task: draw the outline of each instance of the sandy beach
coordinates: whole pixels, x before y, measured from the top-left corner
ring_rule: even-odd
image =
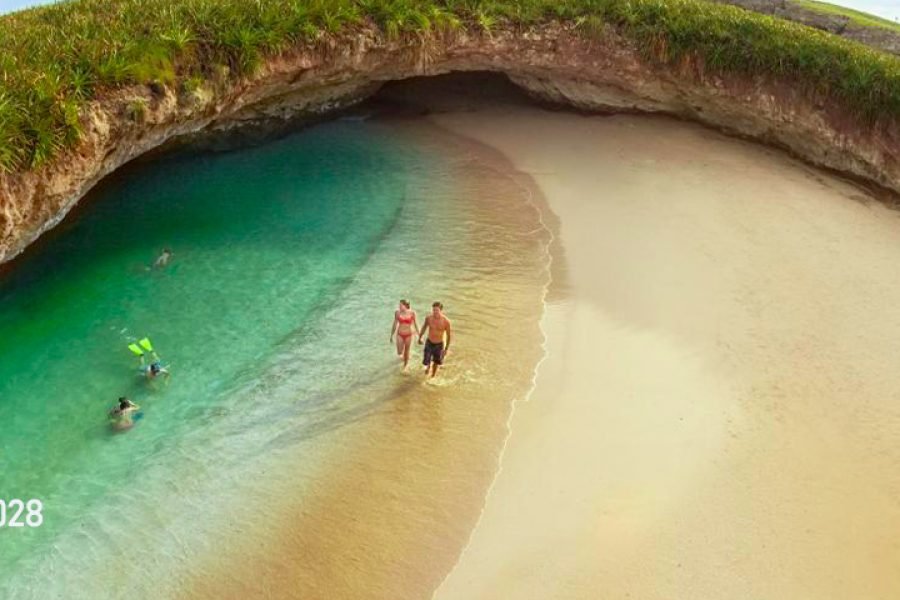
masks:
[[[900,378],[895,363],[900,349],[900,217],[852,185],[797,162],[782,153],[662,117],[588,117],[518,106],[486,108],[431,116],[442,127],[502,151],[524,175],[535,179],[559,225],[551,289],[542,323],[547,349],[529,399],[516,404],[498,475],[465,551],[434,596],[437,600],[514,598],[767,599],[884,599],[900,597]]]
[[[900,600],[900,32],[889,20],[823,0],[549,0],[470,2],[327,0],[95,2],[15,0],[0,13],[0,600]]]
[[[401,218],[354,278],[354,285],[391,299],[384,312],[390,317],[397,296],[410,294],[421,324],[433,300],[441,299],[458,332],[440,376],[431,382],[421,373],[422,345],[412,344],[410,371],[403,374],[388,339],[390,319],[373,318],[364,322],[361,343],[375,346],[384,364],[366,385],[345,385],[339,392],[342,409],[332,407],[309,414],[309,425],[284,430],[285,438],[302,438],[242,496],[255,499],[249,507],[231,506],[231,520],[243,527],[216,532],[216,548],[186,562],[178,584],[181,599],[257,598],[351,599],[428,598],[456,561],[478,519],[487,488],[495,475],[514,400],[523,398],[532,387],[535,366],[542,354],[540,322],[549,274],[549,231],[541,226],[540,213],[503,155],[447,132],[420,118],[401,117],[379,121],[412,147],[433,157],[432,167],[410,179]],[[373,299],[352,291],[361,307],[343,311],[321,335],[333,340],[338,323],[351,323]],[[493,352],[497,330],[503,330],[516,348],[517,364],[510,365],[505,354]],[[439,226],[427,230],[430,243],[424,248],[408,242],[413,232],[422,228],[425,213]],[[305,369],[315,363],[319,349],[311,345],[288,361]],[[286,386],[287,399],[303,404],[309,393]],[[361,369],[351,361],[334,363],[351,378]]]

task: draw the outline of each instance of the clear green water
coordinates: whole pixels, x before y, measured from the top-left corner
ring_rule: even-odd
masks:
[[[361,362],[369,366],[349,373],[344,361],[372,358],[372,349],[353,349],[355,315],[365,321],[363,295],[377,293],[379,311],[391,310],[398,291],[390,277],[369,277],[370,285],[395,289],[355,289],[352,299],[344,297],[360,271],[392,235],[404,211],[409,182],[428,176],[439,186],[440,174],[427,153],[409,147],[387,128],[360,122],[335,122],[251,150],[150,164],[104,186],[77,217],[0,280],[0,498],[42,499],[45,523],[38,529],[0,529],[0,598],[117,596],[111,584],[83,581],[79,574],[126,556],[179,558],[173,549],[186,536],[185,497],[202,504],[207,480],[227,481],[227,464],[241,465],[250,454],[275,451],[287,432],[279,425],[285,409],[261,399],[293,399],[290,412],[305,418],[328,405],[329,395],[384,372],[390,356]],[[147,383],[136,370],[137,362],[126,348],[127,340],[148,335],[173,374],[170,380]],[[123,394],[142,405],[144,416],[128,433],[114,433],[105,419],[106,411]],[[428,251],[429,240],[414,222],[401,243],[406,252]],[[172,263],[164,269],[147,268],[165,245],[174,250]],[[182,502],[177,516],[162,509],[172,497]],[[333,317],[336,305],[347,309],[346,319]],[[234,481],[247,476],[234,469]]]

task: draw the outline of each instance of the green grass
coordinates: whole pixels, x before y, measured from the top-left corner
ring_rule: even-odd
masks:
[[[209,81],[216,83],[254,75],[267,56],[341,36],[352,36],[363,27],[376,25],[387,39],[418,38],[447,34],[462,29],[487,36],[499,28],[524,28],[552,21],[568,21],[589,39],[602,38],[609,27],[637,43],[647,60],[671,66],[702,65],[704,72],[781,78],[813,95],[828,97],[868,124],[896,119],[900,112],[900,59],[802,25],[702,0],[77,0],[0,16],[0,171],[38,168],[80,139],[79,109],[89,100],[100,98],[119,87],[135,84],[167,86],[190,94]],[[144,118],[146,110],[130,104],[125,111],[137,123]]]
[[[889,29],[894,31],[900,33],[900,23],[888,20],[877,16],[824,2],[820,2],[816,0],[793,0],[794,4],[816,12],[847,17],[854,23],[863,26]]]

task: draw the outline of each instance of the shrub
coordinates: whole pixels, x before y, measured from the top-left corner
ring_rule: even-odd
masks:
[[[134,98],[128,102],[126,109],[126,113],[129,118],[136,123],[142,124],[146,121],[147,111],[148,109],[146,101],[142,98]]]

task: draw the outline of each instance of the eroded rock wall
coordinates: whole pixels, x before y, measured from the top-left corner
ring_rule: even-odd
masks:
[[[697,121],[727,132],[781,146],[807,161],[872,182],[900,194],[900,134],[897,123],[866,128],[848,117],[840,107],[817,101],[783,81],[729,79],[705,74],[700,65],[690,64],[676,70],[648,64],[628,41],[611,32],[596,40],[587,40],[565,26],[553,25],[527,32],[499,31],[489,36],[464,34],[426,40],[386,41],[371,30],[340,43],[334,40],[271,59],[253,79],[230,84],[225,76],[191,93],[142,86],[124,89],[92,102],[84,113],[85,132],[81,145],[44,167],[31,172],[0,175],[0,262],[9,260],[43,232],[54,225],[103,177],[130,160],[174,139],[236,127],[263,119],[318,115],[358,102],[375,92],[386,81],[458,71],[488,71],[502,73],[536,97],[590,111],[659,112]]]

